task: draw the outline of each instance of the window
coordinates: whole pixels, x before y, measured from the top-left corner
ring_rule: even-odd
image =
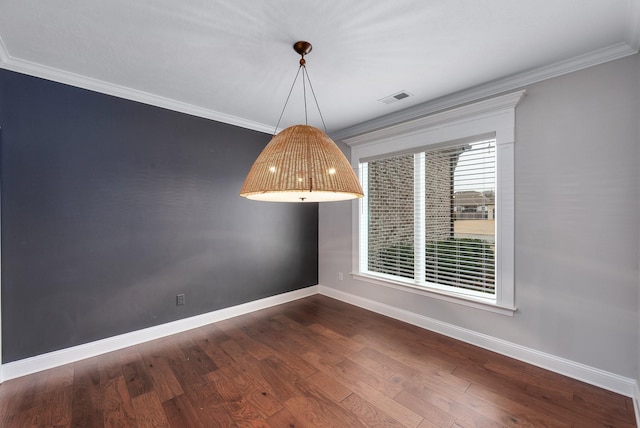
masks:
[[[353,274],[355,278],[398,289],[509,315],[515,311],[514,268],[514,135],[515,107],[525,92],[516,92],[372,132],[345,140],[352,147],[352,164],[358,168],[365,195],[363,199],[354,203],[354,225]]]
[[[495,205],[495,138],[375,160],[360,164],[361,178],[368,191],[363,202],[367,215],[361,216],[360,230],[367,245],[365,263],[360,270],[369,274],[460,293],[493,298],[495,293],[495,217],[489,218],[487,208]]]

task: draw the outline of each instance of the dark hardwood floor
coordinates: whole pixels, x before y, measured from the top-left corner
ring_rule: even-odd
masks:
[[[0,426],[5,427],[292,427],[571,427],[636,427],[631,399],[322,296],[314,296],[176,335],[17,379],[0,384]]]

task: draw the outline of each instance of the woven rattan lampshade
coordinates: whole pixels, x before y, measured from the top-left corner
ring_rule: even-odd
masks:
[[[326,133],[314,127],[306,125],[295,125],[285,129],[275,136],[257,158],[249,172],[239,195],[256,200],[282,202],[318,202],[346,200],[363,197],[363,192],[358,180],[349,162],[335,143]]]
[[[254,200],[280,202],[320,202],[345,200],[363,197],[363,192],[359,182],[349,162],[331,138],[321,130],[307,124],[288,127],[276,135],[272,139],[255,161],[245,180],[239,196]],[[317,107],[317,100],[307,73],[305,57],[312,49],[311,43],[304,41],[298,41],[292,47],[300,56],[298,75],[302,70],[303,90],[305,97],[305,119],[307,116],[305,81],[306,76]],[[296,75],[294,86],[298,76]]]

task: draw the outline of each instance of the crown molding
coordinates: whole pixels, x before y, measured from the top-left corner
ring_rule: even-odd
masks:
[[[506,92],[522,88],[528,85],[567,74],[604,63],[635,54],[638,50],[627,43],[623,42],[544,67],[514,75],[465,90],[430,101],[350,127],[331,133],[331,137],[335,140],[343,140],[384,128],[429,115]]]
[[[353,148],[373,144],[378,144],[395,139],[401,136],[409,136],[423,133],[427,130],[439,128],[446,124],[450,126],[453,122],[462,123],[485,116],[493,116],[506,110],[515,108],[525,95],[526,91],[520,90],[452,109],[410,120],[343,140],[348,145]]]
[[[635,54],[640,50],[640,0],[631,0],[628,23],[625,32],[627,42],[623,42],[544,67],[511,76],[474,87],[383,116],[331,133],[331,137],[336,140],[341,140],[407,121],[520,88],[525,86]],[[85,89],[180,112],[273,135],[273,126],[230,115],[146,92],[110,83],[13,57],[9,53],[4,43],[0,37],[0,68],[25,74]]]
[[[630,1],[627,25],[625,32],[626,39],[628,43],[631,47],[637,51],[640,50],[640,0],[632,0]]]
[[[0,36],[0,65],[6,63],[9,59],[9,55],[5,45],[4,42]]]
[[[0,68],[40,78],[81,88],[138,102],[224,123],[269,134],[273,134],[273,126],[260,123],[223,113],[142,91],[76,74],[24,60],[11,57],[0,38]]]

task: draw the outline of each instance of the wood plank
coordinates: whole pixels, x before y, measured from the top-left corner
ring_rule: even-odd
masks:
[[[162,407],[168,422],[171,427],[181,427],[183,426],[193,428],[208,428],[201,420],[198,411],[193,406],[191,401],[184,395],[179,395],[163,402]]]
[[[73,385],[68,385],[63,387],[53,389],[37,395],[34,408],[31,410],[30,423],[34,426],[59,427],[66,427],[71,425],[73,390]]]
[[[143,360],[145,364],[147,372],[151,380],[154,389],[162,403],[176,397],[185,394],[179,382],[176,378],[166,357],[160,352],[150,352],[152,353],[143,355]]]
[[[263,375],[259,361],[244,351],[242,347],[233,340],[229,339],[218,347],[209,346],[207,349],[208,354],[211,355],[213,360],[224,364],[219,368],[224,374],[233,372],[233,376],[243,375],[250,379],[254,386],[255,394],[260,393],[264,398],[257,397],[262,401],[274,400],[278,402],[281,407],[281,403],[278,399],[277,393],[268,380]],[[262,404],[256,404],[259,408],[267,403]]]
[[[415,427],[421,422],[423,418],[414,412],[408,409],[376,389],[356,378],[347,375],[341,370],[329,364],[320,355],[308,353],[304,355],[304,358],[311,362],[316,367],[327,374],[332,376],[349,388],[393,418],[405,425],[411,427]]]
[[[4,396],[5,401],[13,397],[17,398],[13,403],[12,409],[15,414],[22,412],[27,411],[35,406],[39,391],[46,389],[46,377],[36,374],[32,374],[15,380],[8,383],[6,382],[1,385],[0,386],[3,390],[10,388]],[[10,385],[9,387],[5,387],[6,383]]]
[[[190,367],[189,362],[179,348],[173,345],[170,342],[165,344],[165,355],[174,374],[185,394],[191,402],[193,407],[202,412],[200,417],[206,426],[232,427],[237,426],[223,405],[222,400],[213,383],[206,376],[198,375],[197,370]]]
[[[357,353],[364,348],[364,345],[354,341],[318,323],[315,323],[308,326],[308,329],[316,334],[315,338],[319,335],[329,340],[333,347],[338,345],[351,352],[345,352],[345,354]]]
[[[267,346],[270,346],[274,351],[273,355],[279,359],[285,361],[287,365],[293,369],[299,376],[305,377],[313,374],[316,370],[302,359],[299,356],[303,350],[302,346],[292,338],[280,332],[279,332],[259,321],[252,323],[252,318],[247,318],[247,322],[240,328],[251,337]]]
[[[447,413],[456,417],[456,422],[462,426],[469,426],[481,428],[503,428],[504,425],[477,412],[473,409],[458,402],[450,398],[446,395],[441,394],[426,387],[418,389],[408,389],[404,391],[395,398],[397,400],[404,400],[406,394],[410,394],[440,409]]]
[[[135,412],[124,377],[122,375],[117,378],[109,379],[103,387],[103,409],[104,425],[108,427],[137,427]]]
[[[221,331],[225,333],[227,340],[232,339],[242,347],[245,351],[258,360],[268,357],[273,354],[273,350],[269,347],[253,339],[238,327],[233,319],[219,322],[217,324]],[[223,343],[221,341],[217,343]]]
[[[585,418],[585,414],[553,405],[549,407],[549,403],[541,402],[537,398],[530,397],[525,394],[510,394],[506,396],[503,391],[497,391],[479,384],[472,384],[467,393],[481,398],[510,411],[516,417],[525,418],[535,424],[542,426],[550,426],[547,420],[552,419],[557,422],[557,426],[572,426],[577,425],[583,428],[592,428],[606,426],[615,426],[621,428],[630,427],[630,425],[619,421],[607,420],[602,416]]]
[[[94,357],[75,363],[73,391],[72,418],[72,426],[81,427],[100,427],[104,426],[103,411],[104,410],[102,389],[100,383],[100,375],[97,358]]]
[[[400,392],[403,390],[402,385],[390,382],[364,367],[353,361],[348,358],[335,366],[342,371],[342,376],[348,379],[356,379],[368,385],[389,397],[393,398]]]
[[[614,394],[608,391],[593,388],[582,383],[579,383],[574,392],[574,398],[573,402],[579,406],[583,411],[590,410],[599,415],[605,416],[615,424],[635,424],[635,418],[630,414],[628,404],[630,400],[618,394]],[[590,415],[595,413],[587,412]]]
[[[390,332],[384,334],[378,335],[368,332],[366,335],[360,334],[354,336],[354,340],[382,354],[389,355],[400,361],[410,364],[418,364],[421,370],[429,366],[445,373],[451,373],[457,366],[459,362],[439,353],[428,347],[408,338],[403,338]]]
[[[272,358],[268,358],[258,362],[260,369],[261,376],[268,382],[272,389],[274,394],[279,401],[283,403],[292,398],[300,394],[293,384],[299,377],[291,371],[279,361],[275,360]]]
[[[325,356],[333,358],[334,365],[344,360],[344,355],[348,353],[339,344],[327,342],[324,338],[305,328],[293,321],[285,317],[276,315],[268,320],[269,326],[280,333],[291,338],[299,345],[300,353],[309,352],[322,352]]]
[[[211,373],[208,377],[214,382],[219,381],[231,380],[234,386],[237,390],[260,414],[264,418],[268,418],[283,408],[283,404],[275,397],[275,394],[269,392],[269,388],[263,388],[259,379],[254,378],[245,372],[239,372],[229,367],[224,367],[215,372]]]
[[[434,380],[450,386],[455,389],[462,391],[466,390],[470,384],[469,381],[448,371],[448,366],[444,368],[403,353],[394,349],[390,350],[386,353],[380,352],[370,348],[365,348],[351,358],[374,371],[379,372],[386,379],[395,383],[401,383],[406,380],[414,379],[418,378],[423,379]]]
[[[153,384],[151,379],[142,360],[141,359],[137,359],[122,366],[122,370],[130,396],[134,398],[138,396],[153,391]]]
[[[321,371],[318,371],[306,379],[310,383],[314,385],[324,393],[328,397],[337,403],[341,402],[353,392],[342,383],[332,377]]]
[[[296,389],[300,392],[299,396],[303,397],[308,400],[316,408],[321,410],[323,414],[330,416],[330,419],[350,428],[367,428],[357,417],[355,414],[345,407],[340,403],[337,407],[335,402],[325,394],[323,390],[307,379],[298,379],[295,384]]]
[[[522,376],[514,376],[515,382],[510,382],[508,377],[504,377],[486,368],[486,364],[481,367],[473,367],[468,365],[456,371],[466,378],[474,382],[467,391],[467,393],[484,398],[491,396],[494,403],[502,402],[501,398],[508,398],[540,410],[546,415],[569,424],[575,424],[586,427],[591,427],[617,424],[612,419],[592,409],[585,408],[581,409],[573,404],[573,394],[569,395],[561,391],[554,393],[549,393],[546,388],[538,394],[534,393],[537,387],[527,384],[523,385]],[[556,381],[560,381],[559,375],[555,375]],[[618,425],[626,422],[618,421]],[[550,382],[552,388],[554,383]]]
[[[222,400],[223,405],[232,417],[238,426],[267,426],[267,422],[247,398],[242,394],[232,378],[225,376],[217,376],[214,384]]]
[[[455,421],[455,416],[447,412],[432,404],[402,390],[395,398],[396,401],[411,410],[420,415],[431,423],[437,426],[451,426]]]
[[[342,428],[349,425],[344,425],[344,422],[332,421],[326,413],[322,409],[318,408],[307,398],[300,395],[296,395],[285,401],[285,407],[290,414],[295,415],[301,421],[304,426],[319,427],[328,427]]]
[[[289,412],[296,416],[303,424],[316,427],[332,427],[341,428],[343,427],[366,428],[364,424],[356,418],[356,416],[341,407],[331,405],[328,401],[316,396],[310,395],[298,395],[286,401],[285,406]]]
[[[189,363],[190,366],[197,376],[204,376],[218,369],[218,366],[213,362],[202,348],[196,344],[182,349],[186,359]]]
[[[368,402],[355,393],[352,393],[341,402],[342,406],[354,413],[362,423],[369,427],[385,427],[392,428],[404,426],[390,416],[385,413],[372,404]]]
[[[137,347],[132,347],[119,350],[100,355],[97,357],[99,370],[100,371],[101,383],[103,384],[110,380],[123,376],[122,366],[132,362],[140,358]]]
[[[73,385],[74,377],[74,364],[68,364],[58,367],[54,370],[48,370],[45,372],[46,376],[46,381],[45,390],[48,392],[63,388],[66,388]]]
[[[285,407],[267,419],[267,422],[271,427],[276,428],[282,427],[283,428],[305,428],[309,425],[304,424],[299,420]]]
[[[132,398],[132,404],[136,414],[136,421],[138,428],[167,428],[170,426],[168,422],[163,408],[157,396],[154,392],[147,392]],[[81,425],[89,427],[93,425]]]

